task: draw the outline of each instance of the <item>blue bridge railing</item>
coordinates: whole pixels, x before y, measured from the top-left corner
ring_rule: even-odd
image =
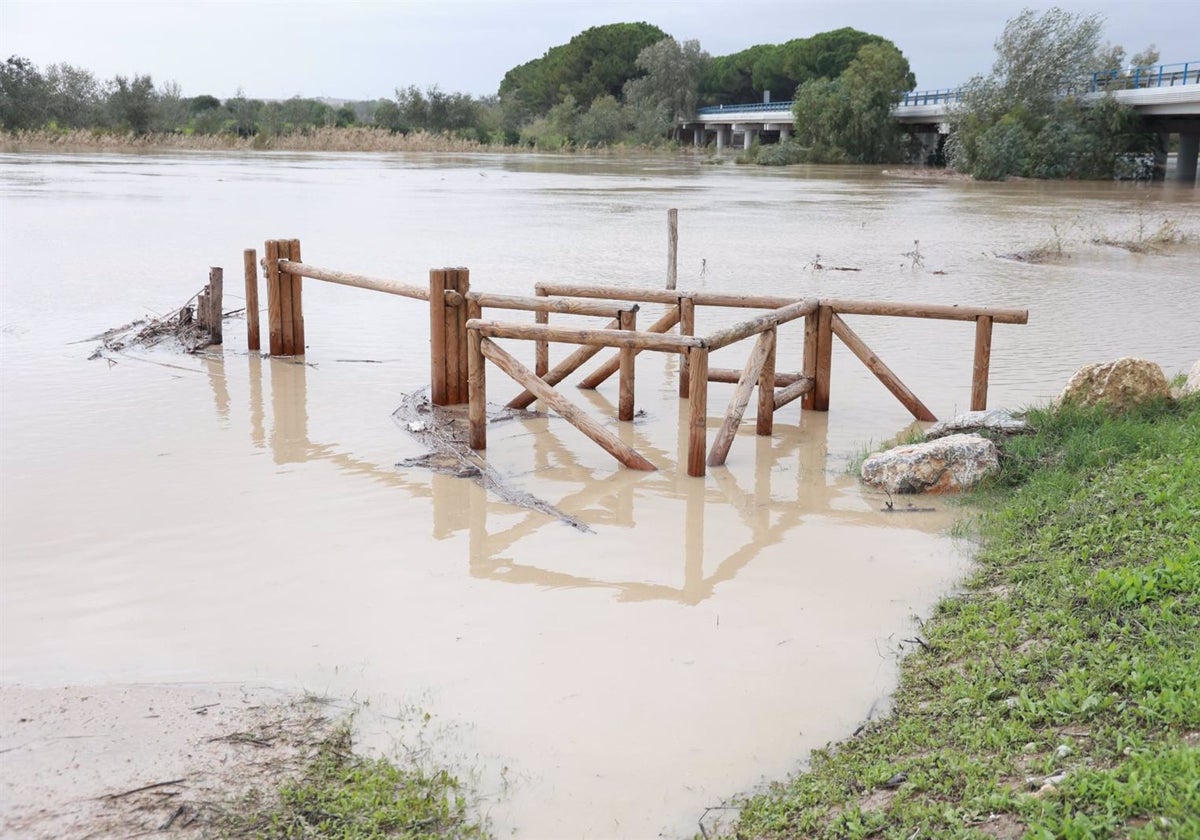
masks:
[[[1092,74],[1091,91],[1095,92],[1180,86],[1190,84],[1200,84],[1200,61],[1133,68],[1126,70],[1115,69]]]
[[[1113,91],[1200,84],[1200,60],[1190,62],[1133,68],[1127,70],[1115,69],[1092,74],[1090,88],[1093,93]],[[931,105],[946,105],[959,101],[965,90],[960,87],[906,92],[897,107],[909,107]],[[789,102],[753,103],[712,106],[697,109],[697,116],[747,113],[764,113],[789,111],[793,103]]]

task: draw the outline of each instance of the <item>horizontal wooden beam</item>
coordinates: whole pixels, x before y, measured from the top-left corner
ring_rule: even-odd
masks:
[[[698,337],[657,334],[642,331],[574,328],[535,324],[514,324],[483,320],[472,320],[467,323],[467,328],[477,330],[486,337],[545,341],[593,346],[630,348],[666,352],[684,352],[691,348],[705,346],[704,340]]]
[[[612,318],[617,318],[622,312],[636,312],[640,308],[636,302],[626,301],[595,301],[556,297],[541,297],[508,295],[474,292],[469,296],[483,308],[492,308],[510,310],[560,313]]]
[[[801,376],[793,383],[775,391],[774,398],[774,409],[778,410],[795,400],[810,393],[815,388],[815,380],[810,377]],[[775,382],[779,381],[777,376]]]
[[[740,370],[728,368],[714,368],[710,367],[708,375],[708,382],[714,382],[732,384],[738,383],[742,374]],[[789,386],[805,378],[800,374],[776,372],[774,378],[774,387],[779,388]]]
[[[283,273],[321,280],[328,282],[387,293],[422,300],[429,300],[428,289],[395,281],[321,268],[311,265],[284,259],[278,259],[278,270]]]
[[[1028,320],[1028,310],[924,304],[914,304],[894,302],[860,301],[836,299],[822,299],[820,304],[830,306],[836,314],[868,315],[973,321],[982,316],[991,317],[994,323],[1026,324]]]

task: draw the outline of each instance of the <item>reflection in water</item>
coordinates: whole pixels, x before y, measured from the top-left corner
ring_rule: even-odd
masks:
[[[679,400],[674,458],[634,423],[619,423],[620,438],[664,467],[654,474],[622,469],[600,478],[579,469],[575,456],[556,433],[557,421],[541,419],[526,421],[538,431],[521,437],[532,449],[530,455],[538,480],[555,487],[578,483],[579,487],[552,500],[555,506],[598,527],[633,529],[638,523],[636,498],[672,500],[683,503],[682,582],[679,586],[567,573],[512,559],[513,549],[542,530],[563,528],[555,519],[537,511],[522,511],[516,524],[489,530],[489,515],[510,520],[515,508],[490,498],[482,485],[473,479],[434,474],[413,480],[397,467],[383,467],[343,452],[337,443],[314,443],[308,434],[307,363],[289,359],[264,359],[270,371],[271,430],[264,435],[263,357],[249,354],[249,430],[255,447],[269,448],[278,466],[324,459],[351,473],[403,489],[414,497],[432,500],[432,537],[443,541],[465,531],[469,538],[469,569],[472,577],[551,588],[601,588],[615,590],[620,601],[668,600],[694,606],[712,597],[718,584],[732,580],[766,549],[778,545],[799,530],[808,517],[836,514],[842,522],[873,527],[911,526],[881,518],[874,509],[855,510],[835,506],[852,480],[826,472],[828,414],[802,412],[801,429],[777,423],[774,436],[739,435],[739,447],[755,447],[753,489],[744,488],[735,473],[726,467],[710,469],[708,480],[689,477],[677,466],[686,459],[687,402]],[[747,533],[741,546],[717,559],[712,572],[706,575],[705,529],[707,512],[715,505],[734,512]],[[209,354],[204,362],[212,387],[217,415],[227,420],[230,408],[223,359]],[[615,415],[615,406],[600,392],[584,391],[585,398],[607,415]],[[787,464],[795,475],[795,483],[783,494],[771,478]],[[720,418],[709,417],[710,426],[719,427]]]

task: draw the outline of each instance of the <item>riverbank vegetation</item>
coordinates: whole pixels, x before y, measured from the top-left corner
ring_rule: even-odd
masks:
[[[679,139],[679,118],[692,114],[697,105],[790,97],[797,86],[814,80],[838,78],[866,45],[896,47],[880,36],[845,28],[779,44],[760,44],[727,56],[712,57],[695,41],[679,41],[647,23],[619,23],[590,28],[505,74],[495,95],[479,96],[401,84],[390,98],[361,101],[304,98],[270,101],[239,94],[222,101],[211,94],[187,95],[173,82],[157,84],[149,74],[118,75],[103,81],[84,68],[62,63],[40,68],[17,55],[0,64],[0,125],[18,147],[95,148],[134,147],[377,150],[442,149],[445,145],[556,150],[609,148],[618,146],[667,147]],[[383,132],[405,139],[385,143]]]
[[[1200,625],[1200,394],[1115,415],[1103,408],[1030,411],[1037,434],[1005,442],[1001,477],[983,497],[977,570],[960,595],[945,599],[908,645],[892,713],[849,740],[814,753],[809,770],[745,802],[737,838],[994,837],[1200,837],[1200,663],[1194,651]]]

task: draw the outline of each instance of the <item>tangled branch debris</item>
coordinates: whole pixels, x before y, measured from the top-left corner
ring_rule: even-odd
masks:
[[[423,390],[405,396],[401,405],[393,414],[393,419],[415,439],[429,450],[428,454],[400,462],[399,467],[422,467],[440,473],[473,479],[506,503],[547,514],[582,532],[592,533],[592,529],[585,523],[532,494],[507,486],[499,473],[468,446],[468,425],[465,406],[449,407],[434,406]],[[488,418],[491,423],[538,415],[532,412],[504,408],[497,410],[489,409]]]
[[[203,293],[203,289],[188,300],[181,308],[161,317],[149,317],[133,321],[91,337],[87,341],[99,341],[98,345],[90,356],[89,360],[99,359],[110,353],[115,354],[133,348],[151,348],[170,341],[182,352],[194,354],[219,341],[198,317],[198,299]],[[240,309],[222,313],[223,318],[228,318],[244,311]]]

